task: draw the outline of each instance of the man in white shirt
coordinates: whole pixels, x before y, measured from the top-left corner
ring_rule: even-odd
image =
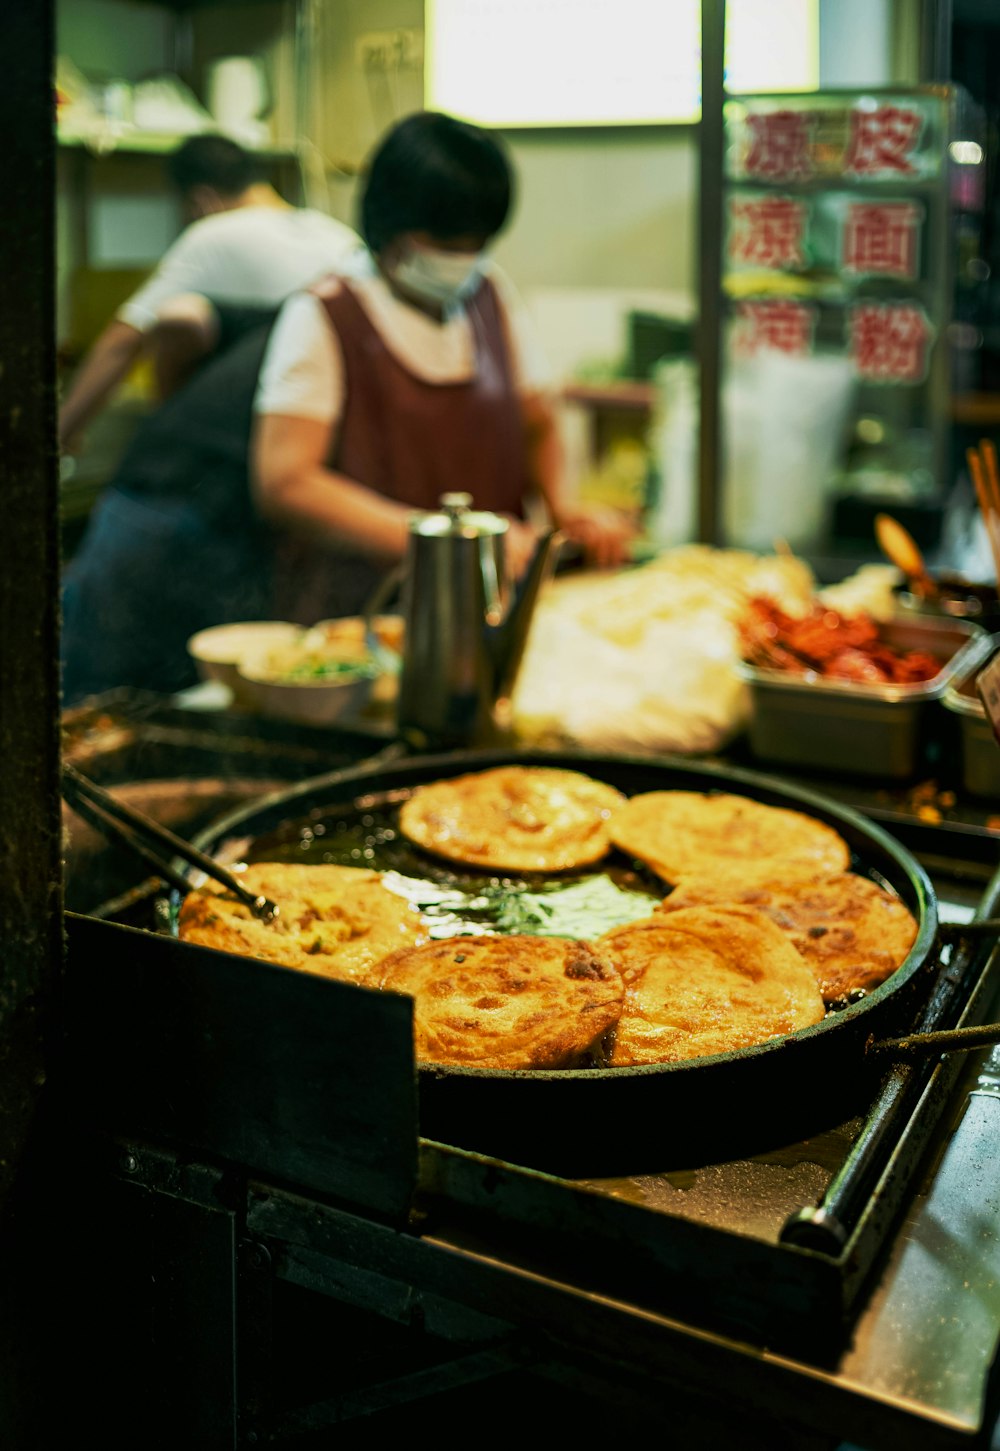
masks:
[[[229,138],[208,133],[187,139],[168,160],[168,172],[181,197],[189,224],[148,279],[118,310],[84,358],[59,412],[59,440],[62,451],[73,452],[81,435],[146,350],[152,351],[162,397],[169,395],[218,341],[218,321],[212,304],[273,308],[294,292],[330,272],[360,244],[356,232],[342,223],[315,210],[290,206],[270,184],[260,180],[254,158]]]

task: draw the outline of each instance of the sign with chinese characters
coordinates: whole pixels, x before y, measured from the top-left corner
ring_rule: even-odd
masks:
[[[725,263],[732,272],[754,270],[824,274],[853,278],[885,278],[913,283],[921,279],[925,252],[923,237],[926,209],[922,201],[890,198],[866,199],[847,192],[824,192],[796,198],[781,192],[763,192],[734,187],[727,198]]]
[[[932,179],[939,173],[947,138],[944,94],[894,96],[827,93],[792,97],[732,97],[726,103],[727,174],[730,179],[768,183],[843,180],[870,181],[912,181]]]
[[[933,214],[941,177],[947,175],[948,92],[932,89],[911,94],[819,93],[812,95],[729,98],[725,108],[726,160],[724,287],[731,300],[727,344],[731,360],[745,360],[763,347],[801,356],[819,351],[850,357],[858,383],[879,388],[922,387],[928,378],[934,344],[945,324],[933,275],[943,260],[934,252]]]

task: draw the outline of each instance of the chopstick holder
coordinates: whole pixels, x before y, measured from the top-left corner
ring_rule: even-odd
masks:
[[[982,516],[995,567],[997,583],[1000,589],[1000,475],[998,471],[996,449],[991,440],[982,440],[978,450],[970,446],[966,452],[967,461]]]
[[[979,447],[979,451],[983,462],[986,479],[987,493],[992,506],[995,518],[1000,518],[1000,471],[998,471],[997,452],[996,447],[992,439],[981,439]]]
[[[263,895],[255,895],[242,884],[236,876],[210,857],[160,824],[117,799],[68,763],[64,763],[61,772],[62,796],[77,813],[98,831],[119,841],[135,852],[154,868],[158,876],[185,894],[192,890],[192,883],[153,847],[159,847],[200,870],[227,888],[260,920],[270,923],[279,915],[279,907]]]

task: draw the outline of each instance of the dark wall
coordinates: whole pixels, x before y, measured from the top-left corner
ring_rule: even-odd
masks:
[[[968,315],[973,319],[981,337],[972,384],[974,391],[1000,392],[1000,0],[984,0],[955,6],[951,43],[951,72],[953,80],[965,88],[982,111],[985,131],[985,200],[978,254],[973,263],[974,274],[958,281],[969,293]]]
[[[52,85],[53,23],[51,0],[10,0],[0,8],[0,52],[7,60],[0,110],[3,118],[0,175],[0,529],[0,1286],[0,1443],[18,1448],[47,1445],[44,1409],[57,1389],[50,1381],[59,1321],[60,1285],[51,1243],[61,1145],[54,1127],[52,1084],[59,1079],[59,1010],[62,955],[58,770],[57,586],[58,557],[54,374],[54,166]],[[68,1205],[59,1205],[63,1225]]]

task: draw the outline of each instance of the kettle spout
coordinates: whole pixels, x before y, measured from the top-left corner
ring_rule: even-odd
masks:
[[[566,536],[553,529],[540,539],[530,564],[516,588],[512,602],[503,623],[489,628],[490,650],[494,667],[495,699],[509,697],[513,690],[524,653],[531,622],[541,589],[552,575],[560,547]]]

